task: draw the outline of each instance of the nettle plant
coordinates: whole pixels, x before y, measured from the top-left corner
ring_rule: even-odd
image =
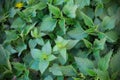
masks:
[[[120,62],[119,64],[120,58],[119,44],[119,40],[120,30],[119,26],[120,18],[119,20],[120,6],[120,1],[116,0],[5,0],[0,2],[0,42],[0,79],[4,80],[8,79],[17,80],[115,80],[119,79],[120,67],[119,69]],[[5,3],[6,5],[1,4]]]
[[[51,60],[52,61],[57,58],[55,56],[51,54],[52,49],[51,48],[50,42],[47,42],[42,48],[42,50],[37,49],[33,49],[31,50],[31,54],[34,60],[31,66],[31,68],[38,70],[42,71],[40,72],[43,73],[49,65]]]

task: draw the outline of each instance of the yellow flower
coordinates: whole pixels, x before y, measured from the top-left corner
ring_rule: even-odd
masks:
[[[17,2],[19,3],[16,3],[15,7],[19,8],[19,9],[23,7],[23,3],[21,2]]]

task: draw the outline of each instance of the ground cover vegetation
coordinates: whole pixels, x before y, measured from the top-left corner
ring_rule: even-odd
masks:
[[[119,49],[120,43],[120,0],[0,0],[0,80],[120,80],[120,47]]]

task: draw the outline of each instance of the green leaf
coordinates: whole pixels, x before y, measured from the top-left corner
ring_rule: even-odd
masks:
[[[101,3],[97,4],[97,5],[95,9],[95,16],[98,16],[102,14],[103,10],[103,8],[104,8],[102,3]]]
[[[17,72],[16,76],[21,76],[17,79],[20,80],[25,80],[23,79],[28,80],[29,80],[29,71],[27,70],[25,65],[21,63],[18,62],[14,62],[12,63],[14,68],[16,69],[16,74]],[[24,73],[23,74],[23,72],[24,72]]]
[[[47,54],[51,54],[52,49],[51,46],[50,42],[48,41],[42,48],[42,52],[46,53]]]
[[[33,14],[33,13],[30,12],[29,14],[25,14],[24,12],[19,11],[18,14],[21,18],[27,22],[32,23],[31,14]],[[34,10],[34,16],[36,16],[35,12]],[[31,11],[31,10],[30,9],[30,11]]]
[[[56,5],[60,5],[63,4],[65,0],[54,0],[54,2],[52,2]]]
[[[30,39],[29,41],[29,45],[30,49],[34,49],[37,44],[36,39]]]
[[[112,0],[102,0],[103,3],[107,3],[111,1]]]
[[[35,27],[33,30],[32,32],[31,30],[31,36],[35,38],[41,37],[39,34],[38,28]]]
[[[48,16],[44,18],[43,17],[43,22],[41,23],[40,30],[46,32],[52,32],[56,26],[57,20],[52,18]]]
[[[8,69],[11,70],[11,65],[9,60],[10,56],[10,53],[5,50],[2,46],[1,44],[0,46],[0,57],[1,55],[0,61],[0,65],[3,66],[7,66]]]
[[[94,25],[93,21],[92,20],[92,19],[82,12],[81,11],[81,15],[83,19],[85,24],[89,27],[93,27]]]
[[[65,23],[68,25],[74,25],[75,24],[75,20],[71,18],[63,18],[65,19]]]
[[[100,25],[101,21],[99,18],[95,18],[94,21],[95,26],[96,25]]]
[[[24,74],[18,76],[21,76],[17,79],[20,80],[30,80],[29,75],[29,70],[25,70]]]
[[[28,25],[24,27],[21,33],[21,34],[23,38],[23,35],[27,36],[33,27],[34,27],[36,23],[33,24],[29,25]]]
[[[105,33],[105,35],[107,39],[108,42],[116,42],[118,39],[119,38],[117,32],[113,31],[109,31]]]
[[[66,34],[66,29],[65,25],[66,27],[65,23],[65,19],[61,19],[60,21],[59,19],[59,25],[63,33]]]
[[[61,65],[65,65],[66,63],[65,58],[64,60],[64,56],[63,58],[61,54],[59,55],[58,56],[58,61]]]
[[[36,60],[33,60],[30,65],[30,68],[35,70],[39,70],[39,66],[40,62]]]
[[[40,59],[40,56],[42,52],[38,49],[33,49],[31,50],[31,54],[33,58],[33,59],[38,60]]]
[[[39,10],[42,10],[47,7],[46,3],[42,2],[38,2],[40,3],[34,5],[33,7],[35,10],[35,8]]]
[[[112,17],[106,16],[106,18],[105,16],[101,25],[101,29],[104,30],[110,30],[114,28],[115,26],[115,22],[116,20],[114,16]]]
[[[12,62],[13,67],[17,70],[20,71],[24,71],[26,69],[25,65],[18,62]]]
[[[23,10],[23,14],[24,14],[26,18],[27,20],[27,17],[26,16],[33,17],[37,16],[36,15],[36,10],[41,10],[45,8],[46,6],[46,4],[42,2],[40,2],[36,4],[26,8],[26,9]]]
[[[63,1],[65,2],[70,5],[70,4],[74,4],[74,0],[67,0]]]
[[[17,11],[13,6],[10,10],[9,14],[12,19],[15,15],[16,15]]]
[[[66,16],[67,14],[67,17],[74,18],[76,17],[76,11],[78,7],[78,6],[73,4],[67,3],[63,8],[63,12]]]
[[[98,69],[96,70],[95,70],[97,74],[98,79],[103,80],[110,80],[110,79],[109,75],[107,71],[102,71]]]
[[[19,38],[19,37],[15,30],[8,30],[10,31],[5,31],[6,33],[6,38],[5,42],[10,42],[15,40]]]
[[[94,9],[90,7],[85,7],[83,10],[84,11],[81,11],[79,7],[78,12],[78,16],[81,20],[81,14],[80,16],[81,12],[84,12],[84,14],[85,14],[92,19],[96,18],[95,17]]]
[[[66,46],[67,49],[71,49],[80,41],[78,40],[69,40],[69,41]]]
[[[118,7],[115,3],[114,5],[110,6],[107,11],[108,11],[109,15],[111,16],[115,16],[116,18],[116,19],[119,23],[120,20],[118,16],[119,16],[120,12],[120,8],[118,8]],[[116,14],[117,15],[115,15],[115,14]]]
[[[65,48],[61,50],[60,49],[60,54],[63,58],[65,62],[66,63],[68,59],[68,55]]]
[[[49,55],[47,61],[52,61],[56,59],[57,58],[53,55]]]
[[[92,35],[96,35],[95,31],[96,32],[97,32],[98,26],[94,26],[86,30],[87,33]]]
[[[64,76],[76,76],[77,74],[76,70],[74,69],[72,65],[67,65],[69,66],[61,66],[60,68]]]
[[[94,65],[92,61],[86,58],[75,57],[75,60],[78,67],[81,72],[85,75],[89,75],[89,72],[87,71],[92,70],[94,69]]]
[[[13,23],[12,22],[11,28],[13,28],[19,31],[20,32],[25,25],[26,25],[24,21],[20,18],[16,18]]]
[[[44,80],[53,80],[53,78],[52,77],[48,75]]]
[[[89,69],[87,71],[90,76],[96,76],[96,74],[95,70]]]
[[[44,45],[44,42],[42,38],[37,38],[36,40],[37,44],[42,45]]]
[[[49,65],[49,63],[50,62],[46,61],[43,60],[39,62],[39,69],[41,73],[42,74],[43,74]]]
[[[51,14],[56,15],[54,16],[58,18],[61,17],[61,13],[59,8],[54,6],[50,4],[48,4],[50,13],[53,13]]]
[[[23,50],[27,49],[27,45],[22,41],[20,39],[16,46],[16,50],[19,52],[18,56],[20,56],[23,51]]]
[[[76,25],[79,27],[77,27],[72,30],[68,32],[68,34],[71,38],[79,40],[86,38],[88,34],[86,34],[88,33],[84,31],[82,27],[78,24]]]
[[[64,77],[63,76],[59,76],[58,75],[57,80],[64,80]]]
[[[87,40],[88,39],[83,39],[84,43],[85,44],[87,48],[91,48],[92,47],[92,43]]]
[[[119,75],[120,76],[119,72],[120,74],[120,67],[119,69],[120,63],[120,49],[118,49],[117,53],[114,55],[113,56],[110,61],[110,66],[109,67],[112,74],[112,75],[116,74],[114,75],[117,76]]]
[[[53,75],[58,76],[62,76],[63,75],[60,68],[57,64],[53,64],[53,66],[49,68],[49,71],[52,72]]]
[[[79,5],[80,8],[84,8],[86,6],[90,5],[90,0],[75,0],[75,2],[78,6]]]
[[[105,41],[106,43],[106,38],[105,37],[100,40],[96,39],[95,38],[94,45],[94,49],[97,50],[103,50],[104,49]],[[100,45],[100,43],[101,43],[101,44]]]
[[[110,51],[109,53],[104,56],[104,57],[99,60],[98,65],[99,69],[103,71],[106,71],[108,69],[111,56],[113,52],[114,51]]]
[[[12,45],[8,44],[3,46],[6,48],[4,49],[8,50],[11,54],[13,54],[17,52]]]
[[[33,61],[33,59],[30,53],[28,54],[27,54],[23,57],[23,61],[26,66],[26,67],[30,67]]]

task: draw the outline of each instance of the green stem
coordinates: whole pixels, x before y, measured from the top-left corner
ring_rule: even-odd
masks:
[[[9,60],[7,62],[9,70],[12,72],[12,68],[10,63]]]

